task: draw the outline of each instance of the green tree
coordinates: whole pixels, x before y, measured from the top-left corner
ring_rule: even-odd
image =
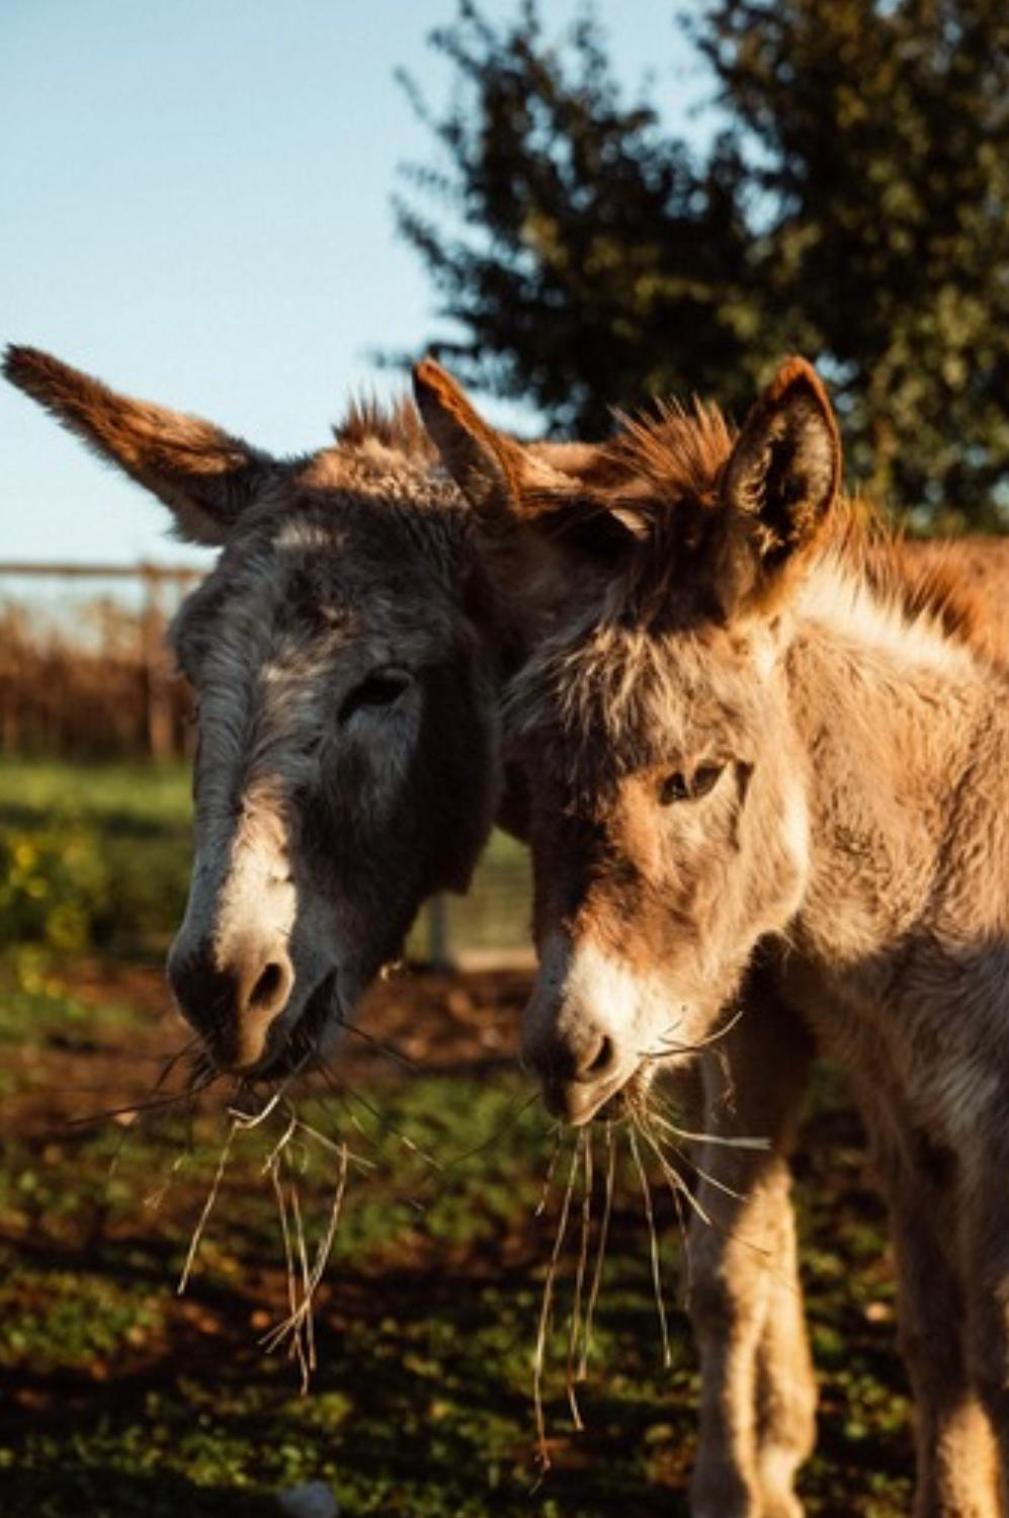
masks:
[[[410,189],[398,204],[399,224],[433,276],[450,335],[432,344],[471,384],[537,404],[554,430],[596,436],[606,428],[610,405],[638,406],[656,394],[713,394],[738,415],[782,353],[796,348],[819,362],[833,385],[846,435],[851,474],[898,509],[915,508],[924,516],[992,525],[1009,488],[1009,9],[1004,0],[713,0],[685,25],[708,68],[721,129],[701,156],[665,129],[654,103],[626,100],[615,78],[599,24],[583,20],[559,46],[546,40],[535,0],[526,0],[511,23],[497,28],[465,0],[454,23],[431,40],[453,64],[457,88],[447,109],[436,113],[413,92],[417,108],[440,142],[442,167],[409,167]]]

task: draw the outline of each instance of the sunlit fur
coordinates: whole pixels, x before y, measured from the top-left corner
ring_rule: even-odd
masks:
[[[1002,1176],[1009,1053],[1009,728],[1007,683],[976,633],[977,608],[945,574],[908,573],[908,556],[831,495],[811,504],[792,540],[787,515],[766,528],[725,496],[729,465],[686,509],[698,519],[692,545],[681,498],[656,490],[635,503],[635,544],[622,574],[535,653],[509,693],[509,735],[530,773],[540,941],[565,940],[566,971],[533,997],[534,1044],[551,1018],[554,1046],[571,1052],[558,1099],[581,1121],[657,1052],[682,1057],[717,1036],[741,996],[756,947],[776,961],[774,994],[809,1020],[822,1044],[850,1069],[892,1198],[902,1270],[904,1342],[920,1408],[918,1514],[997,1514],[1009,1500],[1009,1213]],[[786,1489],[809,1438],[786,1441],[781,1456],[726,1459],[724,1410],[705,1402],[710,1434],[694,1480],[695,1513],[763,1513],[768,1481]],[[661,807],[662,776],[717,762],[725,768],[710,795]],[[704,1290],[695,1315],[703,1344],[731,1344]],[[781,499],[807,511],[803,481]],[[993,1483],[990,1436],[1000,1449],[1001,1479]]]
[[[793,1476],[812,1444],[812,1377],[796,1287],[794,1232],[784,1158],[792,1142],[813,1032],[850,1072],[891,1198],[900,1269],[902,1339],[918,1404],[918,1516],[992,1518],[1009,1510],[1009,1214],[1004,1183],[1009,1042],[1009,805],[1005,611],[991,593],[1005,550],[973,548],[976,576],[955,548],[922,551],[889,540],[839,497],[837,435],[823,389],[806,364],[788,363],[725,451],[693,449],[705,469],[661,473],[663,419],[627,435],[581,506],[618,524],[607,574],[598,579],[569,570],[570,597],[509,693],[509,747],[526,769],[537,880],[536,929],[544,960],[527,1015],[527,1051],[557,1109],[580,1123],[637,1085],[644,1062],[703,1055],[707,1132],[767,1134],[767,1157],[703,1146],[700,1199],[717,1227],[693,1230],[693,1313],[702,1355],[701,1445],[691,1491],[694,1518],[800,1514]],[[470,497],[486,528],[491,566],[507,533],[539,532],[556,575],[572,492],[529,489],[512,454],[503,495],[492,468]],[[438,443],[464,489],[492,440],[473,433],[468,450],[452,438],[464,408],[446,405]],[[721,761],[725,768],[703,797],[660,806],[668,777]],[[430,410],[448,386],[437,374],[428,380]],[[639,459],[637,489],[619,472]]]

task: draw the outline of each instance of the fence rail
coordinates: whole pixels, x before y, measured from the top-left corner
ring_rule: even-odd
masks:
[[[160,760],[184,754],[188,747],[187,715],[190,703],[187,687],[175,671],[164,638],[171,605],[203,577],[195,567],[141,562],[136,564],[0,561],[0,746],[7,755],[45,753],[69,758],[142,754]],[[140,591],[140,605],[131,609],[107,596],[85,605],[71,623],[66,615],[53,619],[28,595],[11,594],[11,581],[33,586],[43,579],[71,585],[132,582]]]

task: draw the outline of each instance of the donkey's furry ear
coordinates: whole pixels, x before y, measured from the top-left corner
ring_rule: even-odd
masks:
[[[571,474],[552,468],[542,451],[525,446],[485,422],[453,377],[432,359],[425,359],[413,368],[414,393],[419,412],[445,466],[476,513],[483,528],[495,530],[534,523],[537,518],[547,518],[565,503],[575,485]]]
[[[259,479],[271,467],[271,459],[206,421],[117,394],[95,379],[31,347],[8,347],[2,369],[7,379],[30,395],[100,456],[112,462],[165,503],[173,513],[178,534],[189,541],[215,546],[225,543],[242,511],[251,499]]]
[[[433,360],[428,358],[417,364],[412,373],[415,398],[420,414],[445,466],[466,498],[484,521],[502,520],[518,510],[521,492],[521,447],[486,423],[477,412],[456,380]]]
[[[724,469],[721,488],[724,504],[756,524],[759,556],[766,570],[776,568],[816,538],[838,493],[841,474],[841,446],[833,410],[824,388],[812,366],[802,358],[790,358],[779,369],[773,381],[753,407]]]

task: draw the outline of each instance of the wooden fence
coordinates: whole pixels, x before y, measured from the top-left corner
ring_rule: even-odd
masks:
[[[69,757],[147,756],[158,760],[184,754],[188,748],[190,697],[185,681],[177,674],[164,638],[169,615],[184,593],[202,577],[199,570],[182,566],[0,562],[0,746],[5,754],[44,754]],[[78,590],[83,586],[132,586],[140,595],[104,594],[81,600],[63,596],[55,615],[43,608],[34,592],[43,579]]]

